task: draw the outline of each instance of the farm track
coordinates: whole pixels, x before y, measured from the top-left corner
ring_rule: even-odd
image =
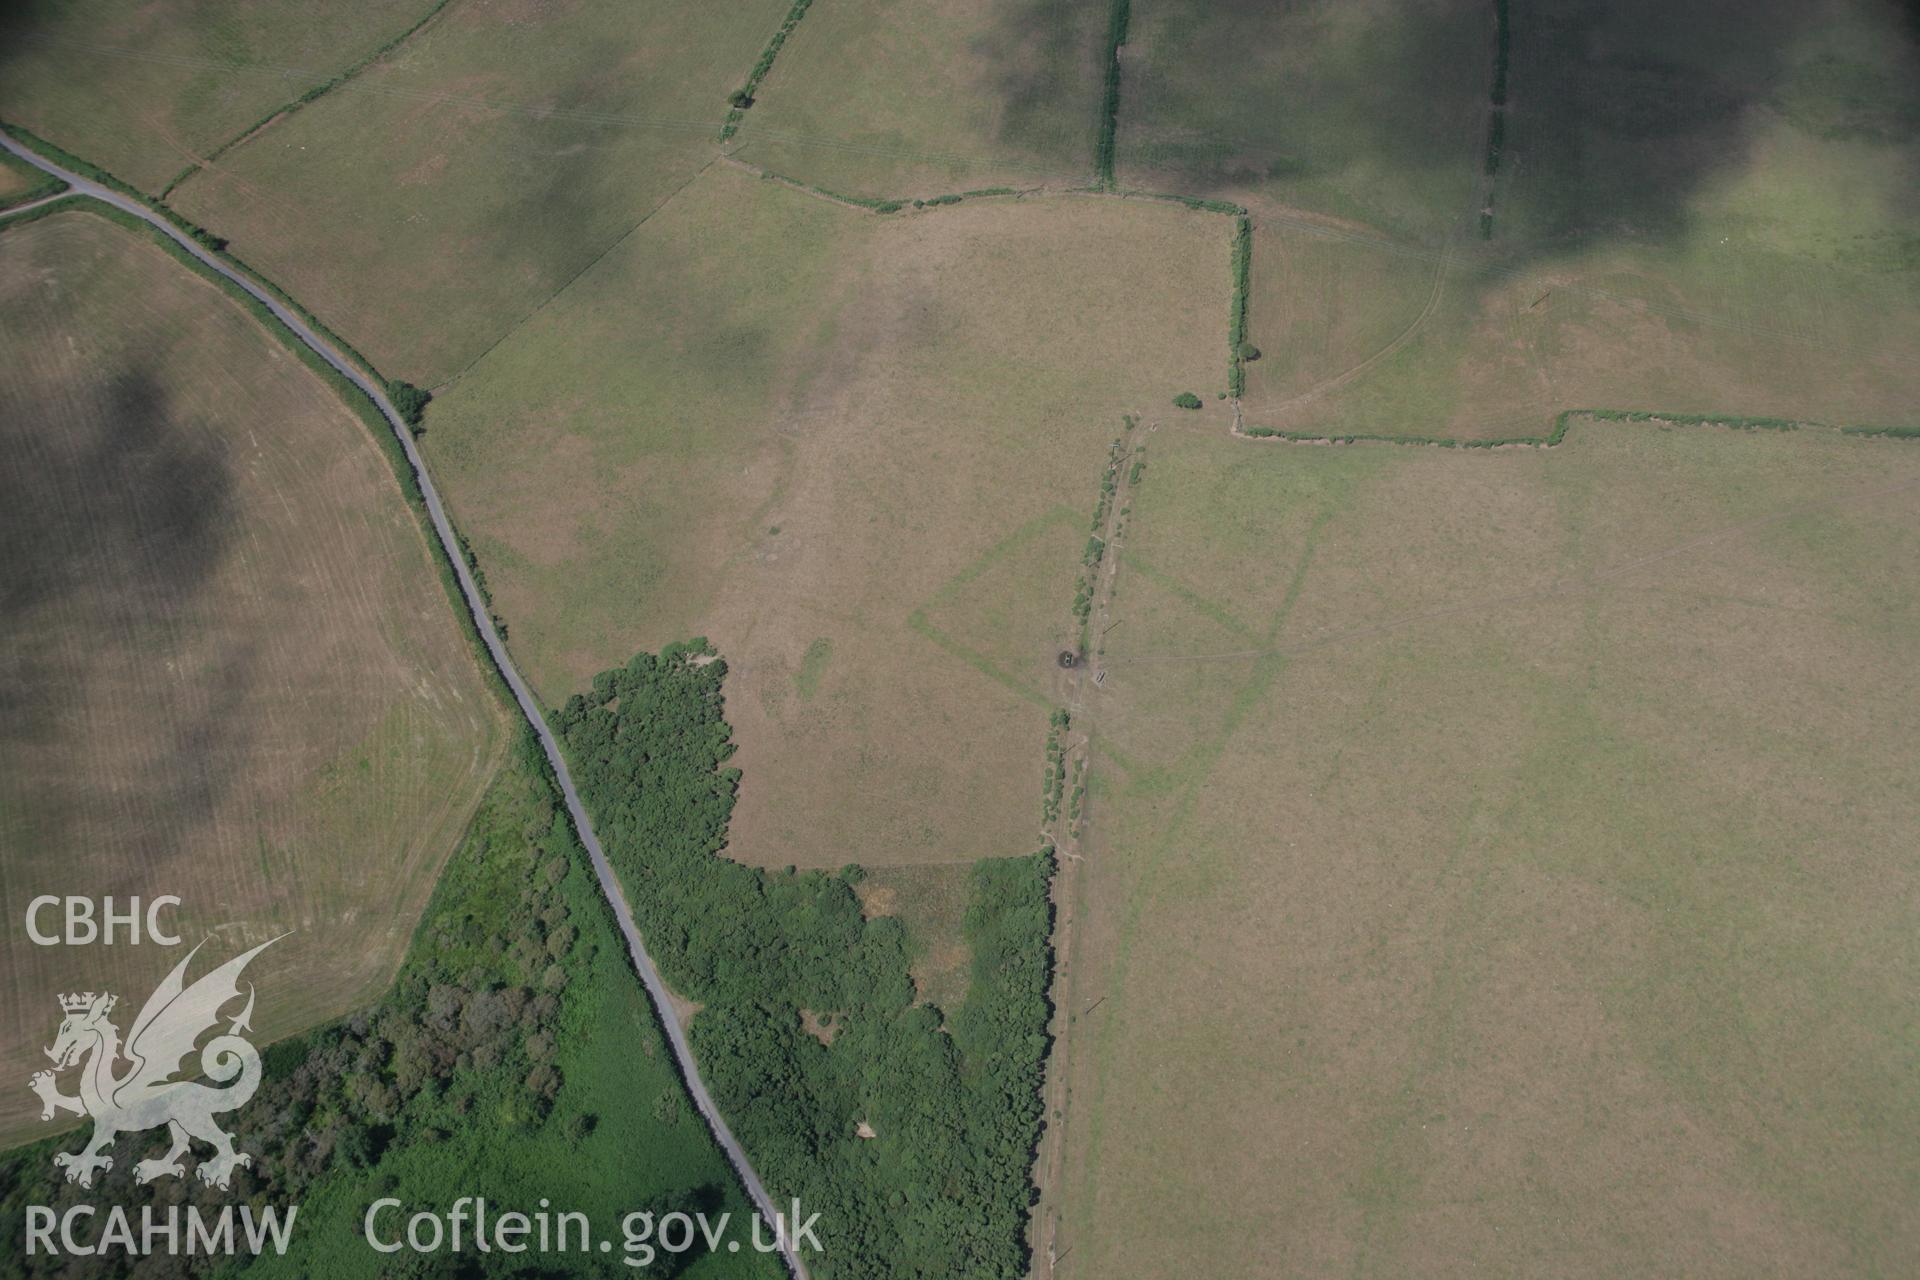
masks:
[[[374,402],[398,440],[419,486],[436,537],[454,573],[473,622],[496,667],[537,738],[560,785],[571,818],[627,944],[631,960],[644,985],[693,1101],[761,1215],[772,1225],[780,1223],[769,1194],[708,1093],[665,986],[647,952],[629,906],[601,846],[561,752],[536,699],[514,665],[491,620],[490,614],[468,567],[438,493],[407,426],[382,389],[360,367],[263,286],[193,240],[150,207],[51,162],[2,133],[0,146],[28,163],[68,183],[71,190],[51,199],[88,197],[151,225],[196,260],[258,301],[301,342]],[[797,1280],[807,1280],[807,1270],[783,1231],[778,1231],[785,1266]]]

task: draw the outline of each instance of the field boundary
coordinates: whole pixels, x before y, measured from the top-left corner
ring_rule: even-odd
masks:
[[[279,119],[294,114],[300,109],[356,77],[369,66],[386,56],[424,27],[450,4],[453,0],[435,0],[429,10],[410,26],[325,81],[310,87],[295,98],[277,107],[180,171],[160,190],[157,199],[165,200],[181,184]]]
[[[1059,198],[1073,196],[1175,203],[1194,211],[1250,218],[1250,210],[1239,203],[1177,193],[1114,188],[1097,185],[1048,186],[1044,184],[1028,187],[995,186],[929,196],[871,197],[848,195],[753,163],[729,152],[720,157],[725,163],[768,181],[859,211],[884,214],[949,206],[971,199],[1001,198],[1024,199]]]
[[[731,153],[725,153],[719,158],[726,164],[768,182],[864,213],[889,214],[907,210],[950,206],[970,199],[1003,198],[1017,199],[1048,194],[1044,187],[1018,188],[1004,186],[981,188],[927,197],[895,198],[874,198],[849,195],[779,173],[744,160]]]
[[[1079,630],[1075,663],[1059,672],[1056,688],[1066,699],[1051,715],[1045,746],[1042,834],[1054,855],[1050,887],[1054,911],[1049,941],[1053,960],[1049,977],[1049,1044],[1042,1081],[1049,1121],[1029,1162],[1034,1201],[1029,1211],[1034,1275],[1043,1256],[1048,1277],[1054,1274],[1060,1257],[1061,1187],[1065,1156],[1065,1124],[1071,1112],[1067,1068],[1075,1000],[1070,962],[1078,866],[1085,858],[1080,845],[1087,823],[1092,756],[1105,745],[1096,741],[1096,724],[1086,704],[1105,679],[1103,635],[1108,628],[1123,552],[1121,542],[1130,519],[1132,496],[1146,469],[1144,433],[1136,434],[1139,418],[1125,414],[1122,429],[1107,451],[1071,611]]]
[[[736,135],[757,90],[772,68],[777,57],[787,38],[798,25],[811,5],[812,0],[794,0],[780,27],[772,36],[741,89],[733,95],[729,111],[718,134],[718,142],[727,142]]]
[[[712,166],[715,160],[711,159],[676,187],[552,291],[515,320],[466,365],[427,390],[435,395],[447,389],[471,371],[496,349],[559,298],[636,233],[655,216],[660,213]]]
[[[0,198],[0,215],[50,200],[68,191],[68,183],[44,171],[34,170],[36,181],[34,185],[11,197]]]
[[[406,503],[414,513],[437,576],[452,605],[464,605],[452,565],[426,522],[427,509],[423,492],[400,447],[372,401],[281,322],[266,306],[184,250],[179,244],[143,220],[85,194],[76,192],[0,218],[0,232],[70,211],[98,217],[151,242],[201,279],[213,284],[251,316],[277,342],[319,378],[361,424],[392,471]],[[511,707],[511,693],[487,651],[480,633],[463,606],[459,608],[463,635],[482,668],[483,680],[505,711]]]
[[[1569,408],[1556,415],[1552,429],[1544,435],[1470,439],[1438,436],[1355,433],[1333,435],[1293,432],[1278,428],[1241,425],[1236,406],[1236,420],[1230,430],[1231,436],[1256,442],[1322,446],[1373,444],[1483,451],[1510,448],[1556,448],[1564,441],[1575,417],[1595,421],[1650,423],[1675,426],[1714,426],[1740,430],[1794,431],[1804,429],[1871,438],[1920,438],[1920,426],[1847,425],[1771,417],[1594,408]]]
[[[1095,149],[1096,185],[1111,192],[1115,186],[1115,159],[1120,108],[1121,80],[1120,51],[1127,42],[1130,23],[1130,0],[1110,0],[1102,103]]]
[[[641,981],[686,1088],[714,1140],[758,1212],[770,1225],[779,1220],[764,1185],[707,1089],[663,983],[647,951],[622,890],[584,806],[543,708],[517,671],[465,562],[457,557],[458,535],[440,500],[403,416],[390,402],[377,379],[352,369],[350,359],[336,348],[330,359],[321,334],[294,329],[300,314],[289,306],[285,317],[274,313],[270,293],[168,221],[164,214],[138,199],[147,214],[113,205],[108,197],[135,200],[101,185],[86,191],[86,178],[77,170],[61,170],[17,139],[0,139],[5,148],[69,181],[92,202],[144,225],[149,233],[173,241],[173,250],[243,293],[280,325],[282,329],[358,393],[349,403],[358,412],[371,407],[389,428],[386,436],[402,455],[415,483],[404,491],[418,494],[431,525],[437,563],[450,567],[461,596],[461,613],[487,649],[495,679],[504,683],[521,713],[524,726],[538,738],[566,802],[566,810],[581,846],[585,849],[603,895],[621,927],[633,972]],[[808,1272],[795,1247],[777,1230],[783,1263],[796,1280],[807,1280]]]
[[[1245,366],[1248,359],[1257,358],[1257,351],[1249,352],[1251,345],[1247,337],[1252,251],[1252,222],[1250,216],[1244,213],[1238,215],[1232,246],[1232,290],[1228,340],[1229,350],[1229,395],[1237,400],[1244,394]]]
[[[0,118],[0,133],[43,159],[65,167],[130,200],[138,202],[200,246],[206,253],[223,261],[271,295],[359,368],[360,372],[386,386],[388,381],[367,357],[270,278],[227,249],[227,240],[196,224],[159,199],[141,192],[116,176],[16,124]]]

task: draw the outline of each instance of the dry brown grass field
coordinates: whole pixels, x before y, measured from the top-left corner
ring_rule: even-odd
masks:
[[[1071,639],[1069,607],[1105,452],[1124,412],[1165,402],[1169,388],[1220,378],[1228,224],[1166,204],[1092,197],[970,202],[917,214],[870,215],[717,166],[437,400],[427,452],[486,569],[518,659],[550,702],[634,651],[705,633],[730,661],[729,708],[745,779],[732,830],[734,856],[769,866],[946,862],[1029,851],[1038,841],[1041,766],[1053,657]]]
[[[1785,1275],[1898,1274],[1920,1253],[1920,1114],[1911,992],[1920,975],[1920,876],[1909,854],[1920,819],[1916,499],[1920,447],[1827,433],[1585,422],[1559,448],[1470,454],[1383,444],[1333,448],[1242,441],[1171,426],[1156,432],[1118,581],[1108,679],[1088,712],[1095,740],[1093,821],[1061,996],[1068,1023],[1067,1173],[1041,1211],[1060,1215],[1058,1275]]]
[[[346,0],[321,6],[284,0],[203,0],[190,6],[145,4],[132,0],[65,0],[58,4],[30,4],[0,15],[0,116],[23,125],[113,172],[145,192],[158,193],[172,177],[316,85],[321,85],[408,29],[433,7],[434,0]]]
[[[180,896],[179,930],[190,943],[212,934],[216,953],[294,931],[261,961],[257,1030],[270,1039],[365,1002],[389,981],[432,885],[505,747],[502,711],[482,678],[388,462],[334,393],[232,301],[144,238],[90,214],[66,212],[0,234],[0,430],[6,445],[4,715],[0,759],[0,908],[12,922],[0,999],[0,1065],[23,1085],[58,1023],[60,991],[109,987],[134,1008],[181,953],[155,946],[34,947],[21,927],[29,899],[44,894]],[[21,1087],[0,1101],[0,1135],[13,1140],[37,1132],[38,1103]]]

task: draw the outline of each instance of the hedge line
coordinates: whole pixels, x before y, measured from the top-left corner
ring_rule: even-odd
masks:
[[[1069,189],[1075,192],[1087,194],[1110,194],[1131,199],[1143,199],[1176,203],[1197,211],[1234,215],[1247,215],[1250,211],[1247,207],[1234,202],[1175,193],[1159,192],[1137,189],[1120,189],[1097,184],[1089,187]]]
[[[436,0],[429,9],[413,24],[327,80],[309,88],[294,99],[276,107],[219,145],[204,158],[208,161],[217,160],[254,133],[282,115],[289,115],[355,77],[368,66],[383,57],[420,30],[452,0]],[[202,164],[192,163],[175,175],[161,191],[159,198],[164,200],[179,185],[201,169]]]
[[[1485,149],[1484,172],[1489,181],[1497,176],[1503,159],[1510,48],[1510,19],[1509,0],[1494,0],[1496,31],[1496,45],[1493,82],[1490,92],[1491,111]],[[1490,186],[1486,206],[1480,214],[1479,229],[1483,239],[1491,239],[1494,227],[1493,210],[1493,194]]]
[[[76,208],[88,207],[98,203],[79,197],[74,200],[55,201],[18,212],[0,211],[0,230],[31,223],[56,213]]]
[[[1804,427],[1834,431],[1851,436],[1891,438],[1920,438],[1920,427],[1839,426],[1763,416],[1745,416],[1600,409],[1569,409],[1558,414],[1549,433],[1543,436],[1517,436],[1486,439],[1459,439],[1447,437],[1357,433],[1328,436],[1260,426],[1243,427],[1241,434],[1248,437],[1278,439],[1301,443],[1331,444],[1378,443],[1464,449],[1486,449],[1517,445],[1553,447],[1563,442],[1573,418],[1582,417],[1597,421],[1654,422],[1683,426],[1718,426],[1743,430],[1793,431]]]
[[[372,361],[259,270],[229,251],[226,240],[190,221],[162,201],[139,191],[109,172],[75,156],[18,125],[0,119],[0,130],[47,158],[133,200],[139,201],[192,239],[239,270],[292,311],[361,369],[369,377],[384,385],[389,381],[378,372]]]
[[[815,184],[763,169],[757,172],[761,180],[774,182],[805,191],[842,204],[885,214],[898,212],[910,206],[914,208],[939,207],[957,204],[969,198],[1003,197],[1019,195],[1018,190],[1010,187],[985,188],[921,198],[878,198],[849,195]]]
[[[1237,220],[1232,245],[1232,268],[1233,278],[1229,332],[1229,392],[1236,397],[1244,393],[1245,363],[1242,345],[1245,341],[1249,303],[1250,269],[1252,247],[1250,218],[1242,214]]]
[[[1494,0],[1496,24],[1496,52],[1491,100],[1494,107],[1503,107],[1507,102],[1510,47],[1510,0]]]
[[[1130,0],[1111,0],[1107,38],[1107,54],[1100,128],[1096,145],[1095,166],[1097,183],[1106,190],[1113,190],[1115,181],[1114,168],[1117,127],[1120,106],[1120,90],[1121,72],[1118,53],[1127,40],[1130,17]]]
[[[729,111],[719,135],[719,140],[724,142],[736,135],[746,107],[750,106],[760,84],[769,72],[786,39],[797,26],[813,0],[794,0],[781,26],[774,34],[750,73],[744,86],[733,95],[734,104]]]
[[[179,244],[143,220],[90,197],[81,196],[42,206],[0,221],[0,232],[69,209],[91,214],[147,237],[189,270],[218,286],[331,389],[369,432],[377,448],[393,470],[406,501],[420,521],[438,577],[490,688],[518,718],[518,708],[478,630],[447,553],[430,522],[419,480],[393,428],[374,401],[297,336],[260,301],[187,252]]]
[[[4,199],[4,203],[0,203],[0,214],[14,208],[53,196],[68,189],[68,183],[41,170],[32,169],[37,178],[35,185]]]

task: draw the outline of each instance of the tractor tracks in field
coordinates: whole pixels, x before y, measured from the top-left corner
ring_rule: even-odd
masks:
[[[453,573],[475,629],[516,704],[540,744],[563,795],[568,813],[621,933],[693,1101],[756,1208],[780,1238],[782,1260],[795,1280],[807,1280],[806,1268],[781,1226],[783,1220],[744,1150],[727,1125],[705,1085],[667,989],[646,950],[633,915],[605,853],[540,704],[514,664],[492,620],[490,609],[472,574],[439,495],[405,420],[373,377],[270,289],[193,239],[150,206],[48,160],[2,132],[0,147],[68,184],[69,190],[38,205],[61,199],[91,200],[141,221],[265,309],[297,340],[373,402],[398,441],[418,486],[433,533]]]

